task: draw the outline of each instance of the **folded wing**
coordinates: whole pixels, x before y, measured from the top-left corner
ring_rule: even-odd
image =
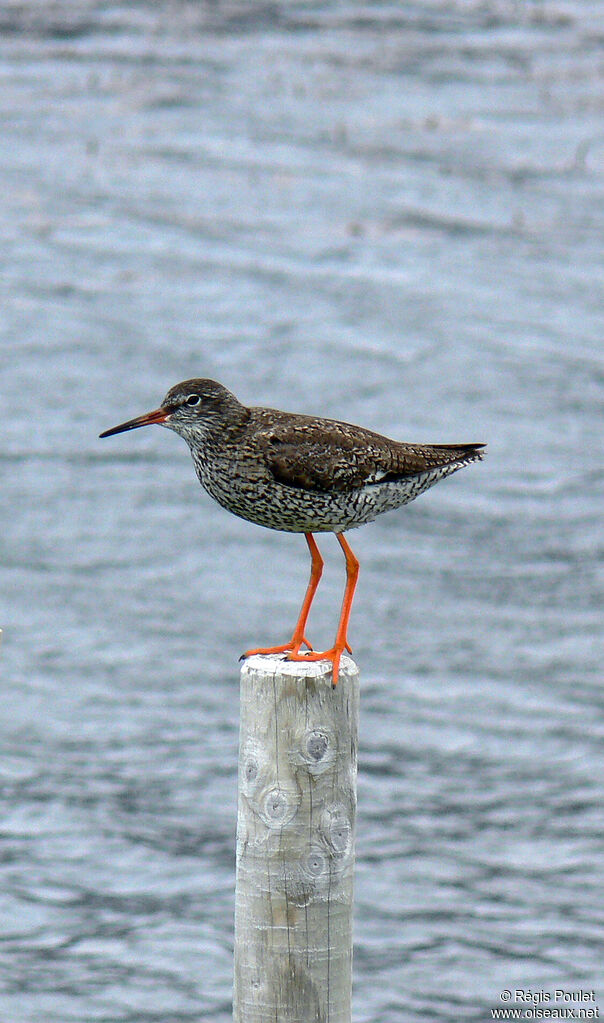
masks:
[[[259,438],[267,467],[273,478],[284,485],[311,491],[326,492],[348,492],[367,486],[413,477],[447,465],[463,465],[481,458],[482,444],[444,445],[425,445],[400,443],[359,427],[329,420],[287,416],[287,422],[272,424],[270,428],[260,433]]]

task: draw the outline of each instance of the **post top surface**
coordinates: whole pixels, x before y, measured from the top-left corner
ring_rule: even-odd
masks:
[[[242,665],[241,672],[258,671],[264,674],[270,673],[294,677],[317,678],[330,673],[332,669],[331,662],[326,659],[318,661],[295,661],[287,660],[285,654],[255,654],[245,660]],[[351,656],[343,655],[340,664],[340,674],[354,675],[358,673],[358,666]]]

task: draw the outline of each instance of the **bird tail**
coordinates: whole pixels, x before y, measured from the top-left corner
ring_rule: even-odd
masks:
[[[434,455],[438,457],[442,452],[443,460],[441,464],[445,465],[455,461],[465,465],[473,462],[482,460],[485,453],[486,444],[482,443],[456,445],[444,444],[434,445],[432,448]]]

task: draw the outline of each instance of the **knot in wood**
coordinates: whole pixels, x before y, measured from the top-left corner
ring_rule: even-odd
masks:
[[[297,810],[297,802],[293,800],[289,794],[277,785],[265,794],[259,814],[266,825],[270,828],[284,827],[295,815]]]
[[[295,739],[291,759],[297,766],[305,768],[310,775],[317,776],[324,773],[334,766],[337,755],[337,739],[334,731],[329,725],[312,725],[298,733]]]
[[[323,758],[327,750],[329,743],[329,739],[325,732],[315,729],[307,735],[307,751],[309,756],[312,760],[319,761]]]
[[[250,754],[245,761],[243,774],[248,787],[255,782],[258,775],[259,767],[257,759]]]
[[[350,852],[352,844],[352,825],[350,815],[347,808],[342,804],[324,808],[321,814],[319,828],[320,833],[335,860],[342,862]]]
[[[328,860],[323,851],[315,847],[311,849],[305,861],[302,865],[302,872],[306,874],[309,878],[316,882],[320,879],[322,875],[328,873]]]

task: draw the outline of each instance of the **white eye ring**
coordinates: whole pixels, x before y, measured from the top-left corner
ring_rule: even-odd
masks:
[[[185,403],[189,406],[194,406],[198,405],[201,401],[200,395],[196,394],[192,394],[188,396]]]

